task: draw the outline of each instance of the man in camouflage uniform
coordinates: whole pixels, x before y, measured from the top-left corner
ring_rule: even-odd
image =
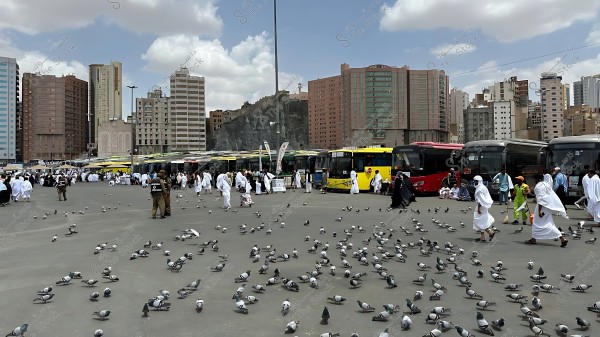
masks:
[[[172,180],[167,175],[165,170],[162,170],[159,172],[164,180],[166,193],[164,197],[165,212],[164,213],[165,216],[171,216],[170,195],[172,187]]]
[[[152,213],[152,219],[156,219],[156,215],[157,209],[160,209],[160,217],[161,219],[165,218],[165,203],[166,187],[163,178],[162,180],[163,175],[159,174],[158,176],[150,181],[150,192],[153,200]]]

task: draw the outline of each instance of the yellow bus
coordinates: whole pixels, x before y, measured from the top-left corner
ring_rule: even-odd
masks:
[[[360,148],[358,149],[350,149],[332,150],[327,153],[328,165],[328,190],[337,191],[349,191],[351,187],[350,176],[352,169],[355,169],[357,173],[358,185],[360,191],[368,191],[372,190],[371,182],[375,175],[375,171],[378,170],[382,177],[383,181],[391,181],[392,148]]]

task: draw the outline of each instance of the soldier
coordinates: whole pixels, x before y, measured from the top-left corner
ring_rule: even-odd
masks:
[[[165,218],[165,203],[166,189],[165,184],[162,178],[164,174],[160,173],[158,177],[151,180],[150,183],[150,192],[153,200],[152,213],[152,219],[156,219],[157,208],[160,209],[160,217],[161,219]]]
[[[57,180],[55,184],[55,185],[57,189],[59,201],[65,201],[67,200],[66,196],[67,186],[67,179],[61,174]]]
[[[159,172],[162,176],[162,179],[164,179],[166,192],[164,198],[164,203],[165,207],[164,214],[166,216],[171,216],[170,195],[170,194],[172,187],[172,180],[167,175],[164,169]]]

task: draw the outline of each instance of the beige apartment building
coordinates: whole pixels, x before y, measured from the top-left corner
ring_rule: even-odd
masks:
[[[206,123],[205,100],[205,78],[198,76],[192,76],[187,68],[181,68],[170,75],[170,84],[171,118],[169,123],[170,127],[170,151],[201,151],[206,150]]]
[[[89,66],[89,116],[90,126],[88,143],[98,143],[98,126],[104,123],[118,119],[122,119],[122,64],[119,62],[113,62],[107,65],[99,64],[93,64]]]
[[[139,155],[169,152],[170,143],[170,126],[171,102],[170,97],[164,96],[161,88],[159,88],[147,93],[147,98],[136,98],[136,117],[137,121],[136,134],[136,147]]]
[[[23,161],[27,162],[33,159],[40,159],[48,161],[74,159],[87,151],[86,147],[88,124],[87,118],[88,100],[88,83],[71,75],[59,77],[51,75],[37,75],[30,73],[23,73],[23,102],[22,106],[23,112],[22,118],[23,130]]]
[[[564,105],[563,98],[563,92],[562,77],[557,75],[556,73],[542,73],[540,79],[541,117],[541,129],[542,141],[546,141],[563,136],[564,124],[563,109]]]
[[[448,86],[448,78],[443,71],[433,70],[410,70],[406,65],[401,68],[378,64],[363,68],[352,68],[347,64],[342,64],[339,76],[309,81],[309,141],[311,145],[327,148],[337,148],[347,146],[355,146],[359,147],[372,145],[393,146],[418,141],[447,142],[449,125]]]

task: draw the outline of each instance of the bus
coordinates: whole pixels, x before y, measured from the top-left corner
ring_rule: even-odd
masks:
[[[392,148],[360,148],[358,149],[345,149],[329,151],[327,155],[328,163],[327,167],[329,176],[328,181],[328,190],[337,191],[349,191],[351,187],[350,174],[352,169],[356,168],[359,191],[368,191],[372,190],[371,182],[375,175],[375,171],[379,170],[383,180],[391,180]]]
[[[392,179],[392,184],[398,170],[405,173],[409,178],[414,190],[417,194],[437,193],[441,187],[448,186],[447,178],[451,168],[455,167],[457,181],[460,181],[459,165],[453,165],[459,163],[460,153],[464,146],[463,144],[424,142],[415,142],[408,145],[397,146],[393,148]]]
[[[547,150],[547,160],[546,167],[551,171],[556,167],[560,167],[562,172],[567,176],[568,186],[568,196],[581,196],[583,192],[578,190],[579,177],[583,170],[585,165],[589,165],[589,168],[600,172],[600,135],[594,135],[570,136],[557,138],[550,140]]]
[[[299,172],[301,176],[304,176],[306,172],[306,168],[310,170],[311,174],[314,174],[315,170],[315,166],[318,152],[312,151],[297,151],[294,155],[294,163],[295,169]]]
[[[510,139],[506,140],[487,140],[473,141],[465,144],[461,159],[461,183],[466,183],[470,192],[473,193],[475,188],[473,178],[474,176],[479,175],[483,178],[483,182],[488,188],[491,194],[497,196],[499,191],[499,186],[496,182],[492,182],[492,178],[499,172],[501,168],[504,168],[514,182],[516,176],[523,176],[525,179],[525,183],[533,188],[535,186],[534,175],[538,174],[542,174],[545,167],[547,143],[543,142],[524,139]]]

